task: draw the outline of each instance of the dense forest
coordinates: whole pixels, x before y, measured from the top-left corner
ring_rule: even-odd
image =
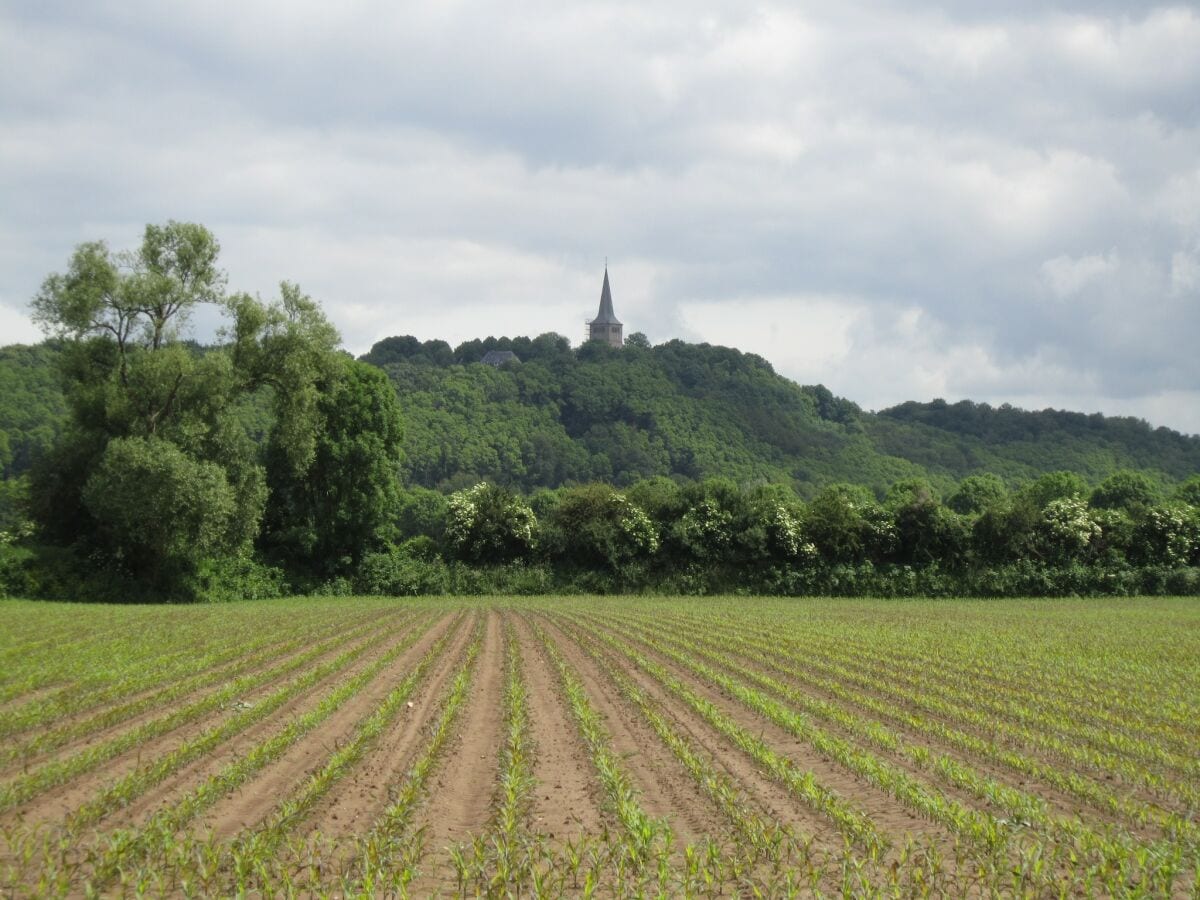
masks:
[[[802,386],[776,374],[767,360],[729,348],[670,341],[653,347],[636,333],[620,351],[595,342],[573,351],[565,337],[549,334],[534,338],[487,338],[451,348],[444,342],[403,336],[381,340],[361,359],[386,370],[400,397],[406,426],[404,469],[407,483],[446,490],[488,480],[519,491],[593,481],[623,485],[657,475],[688,479],[723,477],[742,483],[763,481],[788,485],[806,499],[831,482],[853,481],[882,497],[897,479],[922,476],[944,492],[968,475],[994,472],[1011,485],[1057,470],[1071,470],[1093,485],[1121,469],[1139,469],[1164,488],[1200,472],[1200,438],[1149,426],[1142,420],[1052,411],[1033,412],[964,402],[909,403],[872,415],[820,385]],[[489,350],[512,350],[521,361],[498,368],[477,364]]]
[[[303,591],[378,593],[612,591],[922,594],[1189,593],[1200,589],[1200,440],[1131,419],[937,401],[868,413],[820,385],[802,387],[776,374],[766,359],[727,348],[672,341],[655,346],[636,333],[620,349],[594,342],[574,349],[562,335],[474,340],[456,347],[406,336],[385,338],[358,361],[339,349],[340,339],[316,303],[287,281],[271,302],[227,290],[215,237],[199,224],[150,225],[138,250],[114,254],[101,242],[79,245],[64,272],[50,275],[32,304],[50,338],[40,346],[0,349],[0,592],[29,596],[131,600],[208,600]],[[216,304],[227,317],[220,344],[201,347],[184,339],[187,315],[201,304]],[[497,367],[480,363],[489,350],[511,350],[519,360]]]

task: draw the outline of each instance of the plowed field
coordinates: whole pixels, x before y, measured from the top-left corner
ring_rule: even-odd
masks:
[[[0,601],[0,896],[170,895],[812,896],[1031,895],[1193,896],[1200,892],[1200,606],[1189,600],[928,601],[594,598],[455,600],[332,598],[202,607],[106,607]]]

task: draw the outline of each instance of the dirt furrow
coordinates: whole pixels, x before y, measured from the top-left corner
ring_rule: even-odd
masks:
[[[726,819],[709,799],[699,793],[681,764],[659,740],[653,730],[636,712],[594,660],[550,617],[543,615],[538,620],[580,679],[594,708],[602,715],[610,735],[613,750],[623,761],[631,778],[641,792],[641,805],[648,815],[667,819],[679,846],[699,842],[708,837],[722,839],[729,828]]]
[[[424,633],[420,639],[391,662],[342,707],[245,785],[220,800],[200,819],[196,831],[210,831],[218,837],[228,837],[243,829],[257,825],[296,787],[321,768],[340,744],[350,738],[357,723],[368,715],[409,672],[452,623],[455,616],[446,615]]]
[[[496,610],[487,613],[484,637],[477,661],[475,680],[453,740],[446,748],[429,787],[429,798],[417,821],[425,828],[427,852],[432,852],[436,857],[445,855],[443,849],[483,832],[488,825],[498,785],[499,767],[499,750],[503,742],[504,643],[501,616]]]
[[[521,649],[529,701],[528,709],[533,753],[532,774],[536,781],[531,808],[531,829],[553,840],[572,838],[581,833],[594,834],[599,832],[602,818],[602,790],[594,774],[591,761],[568,706],[559,689],[557,678],[541,644],[522,617],[516,616],[514,620]]]
[[[802,804],[784,787],[764,773],[755,762],[700,716],[672,695],[657,680],[611,650],[604,650],[604,654],[653,702],[659,714],[668,718],[677,732],[684,736],[710,760],[716,770],[724,773],[746,798],[766,817],[790,828],[798,837],[813,836],[815,849],[836,852],[842,848],[843,839],[831,822]]]
[[[878,830],[901,843],[906,834],[922,840],[933,840],[946,846],[953,845],[953,836],[946,828],[921,816],[880,788],[817,751],[807,742],[743,705],[734,697],[646,645],[631,641],[644,656],[668,670],[698,696],[712,703],[733,722],[762,739],[777,752],[787,757],[800,771],[810,771],[818,782],[867,814]],[[610,633],[627,640],[626,636],[609,626]]]
[[[345,775],[307,817],[304,827],[328,838],[338,839],[367,833],[392,801],[394,786],[405,779],[410,768],[426,745],[430,727],[437,715],[438,706],[463,657],[474,630],[472,620],[466,620],[448,644],[404,709],[357,766]],[[364,716],[370,710],[359,710]]]
[[[193,762],[186,764],[126,806],[112,812],[105,820],[105,828],[134,826],[218,770],[231,759],[243,754],[290,719],[316,704],[331,685],[353,675],[387,650],[395,641],[385,638],[345,669],[305,689],[268,715]],[[106,762],[102,767],[36,799],[21,810],[25,821],[62,822],[75,810],[98,795],[109,786],[147,762],[158,760],[219,724],[231,714],[229,709],[219,709],[193,722],[150,740]],[[310,662],[310,667],[315,667],[355,647],[370,643],[377,635],[368,635],[347,645],[336,646]],[[281,683],[269,683],[242,697],[242,702],[250,706],[282,687]],[[288,680],[303,674],[293,673]]]

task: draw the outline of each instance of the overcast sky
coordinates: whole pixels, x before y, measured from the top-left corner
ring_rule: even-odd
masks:
[[[0,2],[0,342],[36,340],[26,306],[47,273],[62,269],[76,243],[102,237],[114,248],[135,247],[146,222],[200,221],[217,233],[231,288],[274,296],[279,279],[296,280],[323,305],[355,353],[394,333],[449,340],[558,331],[578,342],[597,305],[607,256],[617,316],[656,343],[676,337],[756,351],[800,383],[820,383],[868,408],[939,397],[1122,414],[1200,434],[1200,13],[1195,6],[1102,2],[825,2],[753,5],[746,2],[336,2]]]

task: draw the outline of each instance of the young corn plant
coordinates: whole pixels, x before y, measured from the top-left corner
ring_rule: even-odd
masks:
[[[666,822],[649,817],[640,805],[637,792],[612,749],[610,739],[600,716],[588,700],[584,687],[552,640],[536,622],[532,627],[553,665],[603,786],[611,809],[624,831],[623,843],[635,871],[641,872],[655,856],[658,847],[667,840],[670,832]]]

